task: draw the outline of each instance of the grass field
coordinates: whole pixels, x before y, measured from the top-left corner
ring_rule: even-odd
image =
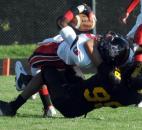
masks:
[[[22,58],[26,58],[30,56],[35,48],[36,48],[36,44],[27,44],[23,45],[25,44],[20,45],[16,44],[11,44],[13,45],[0,45],[0,59],[7,58],[7,57],[12,58],[17,58],[15,59]]]
[[[141,108],[133,107],[135,106],[116,108],[118,109],[105,108],[97,109],[89,113],[88,112],[87,118],[81,117],[72,119],[64,118],[59,112],[56,118],[42,118],[42,105],[40,101],[39,97],[35,100],[30,100],[20,109],[15,117],[0,117],[0,130],[142,130],[142,112]],[[19,94],[15,89],[14,76],[4,77],[0,76],[0,100],[3,100],[8,101],[12,100]]]
[[[42,105],[39,98],[35,99],[37,100],[30,100],[21,108],[19,110],[16,116],[14,117],[0,117],[0,130],[142,130],[142,111],[140,108],[134,107],[123,107],[115,109],[107,108],[105,108],[97,109],[89,113],[88,112],[87,118],[81,117],[72,119],[64,118],[59,112],[56,118],[43,118],[42,115]],[[14,45],[16,44],[9,46],[0,46],[0,59],[3,58],[7,57],[14,58],[24,58],[29,56],[36,47],[36,45],[35,44],[29,45],[28,44],[24,45]],[[0,76],[0,100],[10,101],[14,99],[19,93],[15,90],[14,76],[4,77]]]

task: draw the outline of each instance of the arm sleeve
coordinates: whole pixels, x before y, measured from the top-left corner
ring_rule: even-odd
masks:
[[[52,42],[57,43],[59,43],[63,41],[63,37],[62,39],[61,35],[56,35],[56,36],[49,38],[45,39],[41,42],[38,42],[39,45],[42,45],[47,44]]]
[[[130,14],[137,6],[139,4],[140,0],[132,0],[128,6],[126,12],[127,13],[129,13]]]
[[[72,43],[73,43],[77,36],[75,32],[70,26],[67,26],[63,28],[60,32],[60,34],[66,43],[71,47]]]

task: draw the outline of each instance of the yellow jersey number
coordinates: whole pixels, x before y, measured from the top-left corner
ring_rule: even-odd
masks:
[[[114,101],[110,101],[111,97],[103,87],[94,87],[93,91],[91,93],[89,89],[85,89],[84,94],[85,99],[89,102],[96,102],[95,106],[96,108],[104,106],[112,107],[110,106],[117,107],[121,106],[122,105],[118,102]],[[94,94],[91,96],[89,95]],[[97,103],[98,102],[100,103]]]

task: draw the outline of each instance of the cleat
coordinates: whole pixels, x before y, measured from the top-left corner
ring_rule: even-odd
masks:
[[[10,103],[6,102],[0,100],[0,116],[15,116],[16,114],[16,112],[12,110]]]
[[[137,106],[137,107],[142,108],[142,100]]]
[[[28,75],[27,74],[22,65],[20,61],[17,61],[15,65],[15,71],[16,79],[15,77],[16,83],[16,87],[17,91],[22,91],[26,86],[23,81],[24,77]]]
[[[38,94],[38,92],[34,94],[31,96],[31,99],[34,100],[37,98]]]
[[[43,118],[44,116],[44,118],[49,117],[55,117],[56,113],[57,114],[55,109],[54,106],[50,106],[47,110],[44,110]]]

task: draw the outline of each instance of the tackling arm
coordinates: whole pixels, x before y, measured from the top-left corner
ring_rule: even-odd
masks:
[[[129,5],[127,8],[126,13],[130,14],[137,6],[139,4],[140,0],[133,0]]]
[[[96,41],[95,41],[92,39],[91,39],[87,41],[84,45],[88,55],[89,55],[89,56],[91,60],[94,64],[94,65],[98,67],[102,62],[102,60],[97,49],[97,45]]]

